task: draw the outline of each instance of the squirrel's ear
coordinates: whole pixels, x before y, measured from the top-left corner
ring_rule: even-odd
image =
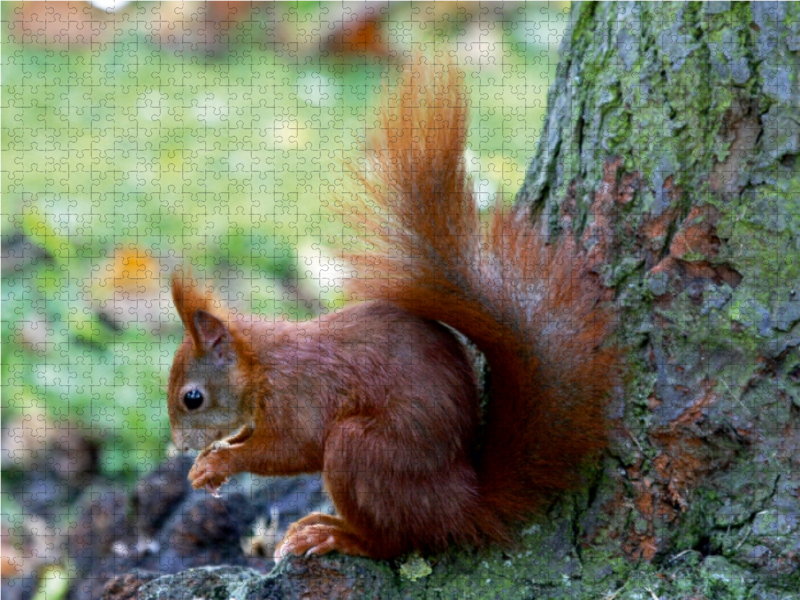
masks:
[[[221,320],[204,310],[197,310],[193,317],[194,330],[197,335],[195,339],[196,348],[200,354],[210,356],[215,364],[222,365],[231,364],[235,359],[232,343],[233,339],[227,327]]]
[[[172,296],[177,311],[185,327],[190,334],[198,350],[202,349],[203,345],[195,324],[195,315],[199,310],[208,311],[211,307],[212,302],[206,293],[199,290],[196,282],[178,267],[173,273],[171,278]]]

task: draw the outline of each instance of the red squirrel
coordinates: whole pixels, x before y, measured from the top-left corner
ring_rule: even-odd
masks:
[[[173,298],[186,332],[169,375],[168,406],[174,441],[179,450],[202,449],[188,476],[194,488],[217,489],[230,475],[240,472],[279,476],[321,471],[338,516],[311,514],[293,524],[275,552],[276,561],[289,554],[322,554],[333,551],[385,560],[413,551],[436,553],[452,545],[511,544],[521,523],[555,493],[577,484],[579,464],[605,444],[604,405],[614,383],[614,353],[601,345],[609,333],[610,313],[601,301],[607,293],[588,270],[586,258],[571,238],[549,245],[533,227],[527,210],[497,211],[487,232],[480,219],[465,167],[466,100],[456,67],[445,65],[436,69],[416,64],[406,68],[390,108],[384,108],[365,169],[353,171],[364,190],[339,199],[341,215],[360,233],[361,246],[350,254],[349,289],[355,301],[348,306],[307,322],[284,322],[226,311],[178,271],[172,276]],[[482,411],[477,376],[468,352],[453,329],[470,339],[485,356],[489,367],[489,400]]]

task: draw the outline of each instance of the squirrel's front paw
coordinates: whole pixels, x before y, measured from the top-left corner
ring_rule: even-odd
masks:
[[[208,451],[204,451],[195,461],[189,473],[188,478],[193,488],[198,489],[204,488],[212,493],[216,493],[219,488],[231,474],[229,462],[222,452],[215,448]]]

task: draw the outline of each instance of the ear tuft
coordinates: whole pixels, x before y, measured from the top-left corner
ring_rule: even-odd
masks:
[[[203,310],[207,315],[212,307],[213,301],[207,291],[201,288],[198,282],[192,278],[190,273],[186,273],[179,267],[174,270],[171,277],[172,296],[177,311],[185,327],[192,337],[196,349],[201,350],[204,346],[196,326],[196,313]]]

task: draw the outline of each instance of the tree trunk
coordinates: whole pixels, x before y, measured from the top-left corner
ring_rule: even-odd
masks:
[[[796,597],[800,582],[800,244],[800,3],[604,3],[575,5],[564,43],[556,82],[551,91],[545,132],[517,201],[532,205],[540,228],[552,236],[580,236],[605,283],[617,291],[619,337],[626,351],[628,377],[612,407],[612,444],[589,489],[562,499],[524,531],[522,547],[512,553],[453,551],[427,565],[409,561],[395,578],[383,565],[360,559],[324,557],[324,585],[357,593],[352,581],[370,582],[365,597],[522,598],[695,598]],[[301,560],[287,560],[269,582],[289,581],[308,565]]]
[[[800,179],[800,3],[604,4],[576,5],[562,51],[556,83],[550,93],[546,132],[517,200],[534,206],[543,229],[553,235],[578,233],[589,247],[607,284],[615,288],[630,377],[615,415],[614,439],[601,482],[573,519],[574,555],[583,567],[582,583],[601,580],[634,589],[633,570],[645,563],[671,577],[651,580],[654,592],[672,597],[725,590],[733,596],[769,586],[800,588]]]

